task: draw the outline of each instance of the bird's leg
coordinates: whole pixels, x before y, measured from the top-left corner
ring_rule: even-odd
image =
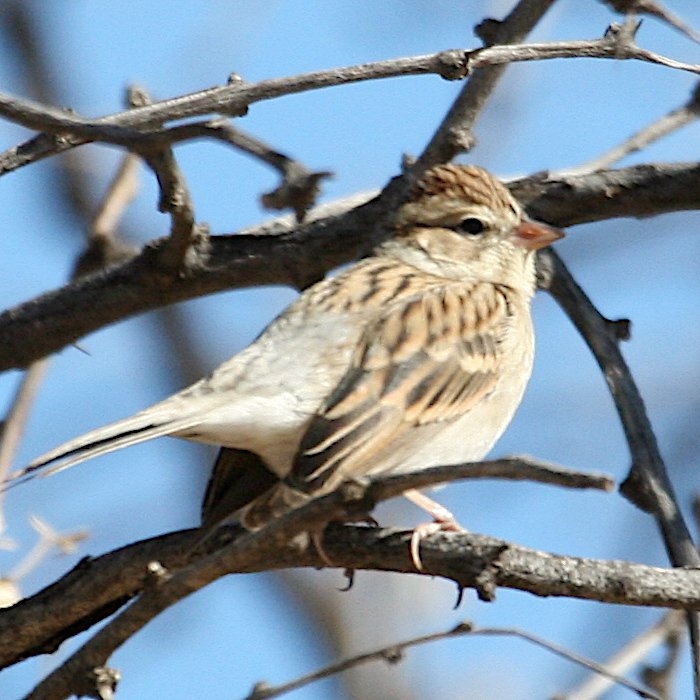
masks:
[[[346,518],[341,518],[333,519],[309,532],[310,538],[323,562],[330,567],[337,567],[337,563],[333,561],[326,551],[323,545],[323,539],[326,528],[330,522],[349,523],[364,523],[372,527],[379,527],[377,522],[368,512],[367,514],[355,515],[350,519]]]
[[[418,571],[424,571],[420,555],[420,543],[422,538],[439,531],[464,531],[450,511],[443,506],[416,489],[411,489],[402,494],[420,508],[433,516],[434,522],[421,524],[414,528],[410,544],[410,550],[412,562]]]

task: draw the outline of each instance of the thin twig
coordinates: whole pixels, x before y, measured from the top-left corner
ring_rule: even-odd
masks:
[[[282,685],[270,686],[263,682],[258,683],[250,693],[243,700],[261,700],[280,696],[320,680],[327,678],[372,661],[385,661],[394,665],[403,659],[404,651],[410,648],[432,642],[465,636],[499,636],[516,637],[543,648],[552,653],[595,672],[612,684],[617,684],[636,692],[640,697],[661,700],[658,696],[642,686],[621,676],[605,666],[535,635],[517,628],[477,627],[470,622],[466,621],[447,631],[420,636],[372,651],[357,655],[336,663]]]
[[[598,312],[572,277],[564,264],[554,251],[549,250],[541,257],[551,265],[550,292],[573,321],[594,355],[606,378],[624,429],[632,458],[632,466],[621,488],[621,493],[637,506],[653,515],[661,532],[670,559],[675,566],[700,566],[700,554],[695,546],[680,509],[641,396],[619,349],[617,340],[606,321]],[[700,698],[700,616],[695,612],[688,612],[693,661],[695,692]]]
[[[186,180],[175,157],[172,144],[162,141],[138,147],[138,153],[155,174],[159,187],[159,195],[158,210],[169,215],[171,220],[170,233],[169,237],[158,253],[157,260],[158,273],[165,272],[172,275],[182,274],[188,265],[196,262],[188,259],[199,247],[202,251],[206,249],[206,234],[204,229],[196,226],[194,206]],[[144,107],[151,104],[151,97],[144,88],[132,87],[129,91],[129,100],[134,108]]]
[[[297,536],[314,531],[331,520],[350,518],[369,511],[376,500],[397,496],[408,488],[425,486],[426,475],[420,472],[406,475],[399,481],[395,478],[347,482],[330,494],[316,499],[274,520],[261,530],[242,534],[223,548],[195,559],[190,565],[171,573],[158,564],[159,574],[127,608],[98,632],[61,666],[40,683],[29,697],[34,700],[58,697],[73,691],[78,680],[83,678],[86,670],[103,665],[117,648],[166,608],[224,575],[253,568],[263,559],[273,559],[282,566],[281,554]],[[465,550],[467,560],[477,567],[465,576],[467,582],[475,587],[482,599],[492,599],[497,585],[519,582],[535,573],[541,582],[543,569],[527,559],[513,566],[523,554],[523,549],[494,538],[476,538],[468,533],[442,533],[425,539],[422,543],[423,560],[427,571],[433,572],[433,546],[442,539],[460,541],[462,548],[468,542],[476,543],[481,552],[473,560]],[[693,605],[682,594],[690,594],[699,606],[697,581],[700,571],[677,572],[621,562],[610,562],[615,581],[607,581],[605,600],[628,604],[641,604],[640,593],[651,593],[654,604]],[[553,575],[549,583],[560,591],[552,595],[586,595],[591,591],[580,578],[586,567],[572,564],[571,559],[548,554]],[[415,571],[408,549],[410,533],[400,533],[402,549],[410,570]],[[371,557],[381,556],[381,565],[373,561],[372,568],[390,565],[389,559],[379,554],[381,548],[374,542]],[[644,579],[642,570],[653,571],[655,583],[649,591],[639,582]],[[676,580],[679,572],[689,583],[685,586],[673,585],[669,579]],[[304,559],[303,552],[293,547],[296,566]],[[335,550],[324,541],[323,548],[335,560]],[[450,469],[440,480],[449,479],[456,470]],[[621,585],[621,580],[635,581],[634,587]],[[668,591],[673,589],[673,597],[668,598]]]
[[[93,219],[89,234],[89,238],[113,238],[119,222],[125,211],[139,192],[139,158],[133,154],[126,154],[122,160],[116,173]]]
[[[570,469],[556,464],[535,459],[528,456],[518,456],[495,460],[433,467],[421,470],[418,474],[398,474],[384,477],[373,486],[373,497],[382,500],[410,489],[420,489],[459,479],[472,479],[495,478],[509,480],[523,480],[575,489],[588,489],[611,491],[615,485],[614,479],[608,475],[588,473]]]
[[[139,159],[127,153],[93,220],[88,233],[88,245],[76,263],[70,279],[75,280],[83,275],[133,256],[135,251],[119,241],[113,233],[119,219],[135,194],[137,185],[135,168]],[[48,368],[48,359],[41,359],[29,366],[22,379],[0,431],[0,483],[5,481],[20,443],[32,405]],[[4,531],[3,511],[0,507],[0,532]],[[5,493],[0,492],[0,506]]]
[[[700,118],[700,83],[698,83],[693,90],[689,99],[684,105],[670,112],[642,129],[625,141],[604,154],[573,168],[569,168],[551,173],[550,176],[562,178],[579,175],[609,167],[631,154],[639,151],[660,139],[692,123]]]
[[[332,173],[328,171],[312,172],[301,163],[273,148],[262,140],[251,135],[234,126],[228,119],[217,119],[201,125],[202,135],[219,139],[264,162],[276,169],[282,178],[282,182],[273,190],[260,196],[262,205],[268,209],[279,210],[290,208],[295,212],[297,222],[303,221],[306,213],[315,203],[320,190],[319,185],[321,180],[332,177]],[[185,133],[195,125],[183,125],[181,132]],[[170,132],[170,136],[177,135],[174,128]]]
[[[168,146],[162,146],[142,153],[144,160],[155,173],[160,190],[158,210],[170,215],[171,221],[169,238],[158,254],[158,266],[161,270],[175,274],[183,270],[187,265],[187,255],[197,247],[201,247],[207,237],[204,230],[195,225],[194,205],[184,175],[179,167],[172,148]]]
[[[683,625],[684,615],[679,611],[669,611],[661,619],[618,651],[615,655],[605,662],[604,667],[614,674],[621,674],[625,673],[642,662],[649,654],[667,641],[670,635],[675,634]],[[564,694],[556,694],[556,700],[594,700],[610,689],[613,681],[601,675],[594,675],[583,683],[577,688]]]
[[[682,33],[695,42],[700,43],[700,33],[685,22],[678,16],[654,0],[601,0],[606,4],[621,14],[646,14],[656,17]]]
[[[131,259],[137,252],[134,246],[127,244],[117,233],[117,226],[124,213],[137,194],[139,185],[138,178],[140,159],[132,153],[127,153],[123,157],[115,175],[98,207],[88,231],[87,245],[76,262],[71,279],[78,279],[94,272]]]
[[[620,60],[627,59],[651,62],[674,69],[700,74],[700,65],[680,62],[640,48],[634,44],[634,26],[613,25],[602,39],[596,40],[501,46],[472,50],[453,50],[433,54],[378,62],[269,80],[254,84],[237,83],[209,89],[93,120],[31,101],[0,94],[0,114],[11,121],[45,133],[0,155],[0,175],[41,159],[94,140],[137,149],[155,141],[167,140],[167,129],[158,129],[159,125],[174,120],[214,113],[239,116],[253,103],[278,97],[332,86],[399,76],[436,74],[447,79],[462,79],[479,67],[499,66],[515,62],[585,57]],[[429,146],[425,156],[425,163],[438,162],[438,154]],[[534,0],[547,6],[554,0]]]
[[[24,556],[22,560],[13,567],[6,577],[11,580],[18,581],[25,577],[40,564],[50,551],[57,549],[63,554],[74,554],[78,544],[88,538],[88,532],[84,530],[63,534],[59,533],[44,520],[36,516],[30,516],[30,525],[37,533],[39,537],[34,547]]]
[[[458,153],[470,150],[474,143],[473,127],[504,72],[507,66],[504,64],[473,67],[470,77],[412,169],[416,176],[433,164],[451,161]],[[555,0],[520,0],[503,22],[497,23],[483,23],[476,29],[479,36],[488,44],[513,44],[525,38],[551,6]],[[492,27],[493,36],[488,36],[488,27]],[[487,53],[487,48],[482,53]]]
[[[684,629],[678,624],[675,629],[669,631],[664,643],[665,657],[658,665],[654,666],[647,664],[642,670],[642,677],[645,682],[666,700],[670,700],[675,695],[672,691],[675,679],[675,672],[678,668],[685,639]]]
[[[11,467],[25,430],[30,411],[47,370],[50,360],[46,357],[31,364],[24,374],[0,429],[0,483],[4,483]],[[5,532],[5,521],[2,503],[5,494],[0,491],[0,533]]]

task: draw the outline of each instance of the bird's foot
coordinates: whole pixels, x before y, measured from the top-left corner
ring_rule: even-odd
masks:
[[[419,572],[425,571],[420,555],[420,544],[422,539],[438,532],[446,531],[455,532],[467,532],[453,517],[451,519],[441,520],[436,520],[432,522],[420,524],[414,528],[410,542],[410,551],[412,563]]]
[[[415,528],[411,537],[410,548],[411,560],[417,570],[421,572],[425,571],[420,556],[420,541],[430,535],[441,531],[464,532],[465,530],[457,521],[452,513],[446,508],[414,488],[405,492],[404,496],[410,500],[433,517],[433,522],[421,524]]]

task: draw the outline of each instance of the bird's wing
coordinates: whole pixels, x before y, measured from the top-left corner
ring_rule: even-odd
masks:
[[[285,481],[295,488],[310,493],[326,487],[329,479],[334,483],[357,473],[357,464],[366,465],[365,472],[373,466],[372,458],[410,427],[456,420],[467,412],[495,387],[503,357],[501,340],[507,329],[511,310],[505,291],[495,285],[483,283],[468,287],[446,286],[427,290],[391,305],[364,333],[354,353],[351,366],[311,423],[303,438],[291,473]]]
[[[219,452],[210,477],[202,503],[202,523],[206,526],[215,525],[270,489],[279,482],[279,478],[269,469],[259,455],[249,451],[223,447]]]

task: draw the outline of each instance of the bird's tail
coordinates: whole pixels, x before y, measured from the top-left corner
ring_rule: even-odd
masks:
[[[151,408],[129,418],[101,427],[69,441],[42,455],[20,470],[10,475],[9,486],[13,486],[39,475],[48,476],[98,456],[158,437],[186,431],[201,422],[193,416],[187,414],[174,419],[171,411],[156,412]]]

